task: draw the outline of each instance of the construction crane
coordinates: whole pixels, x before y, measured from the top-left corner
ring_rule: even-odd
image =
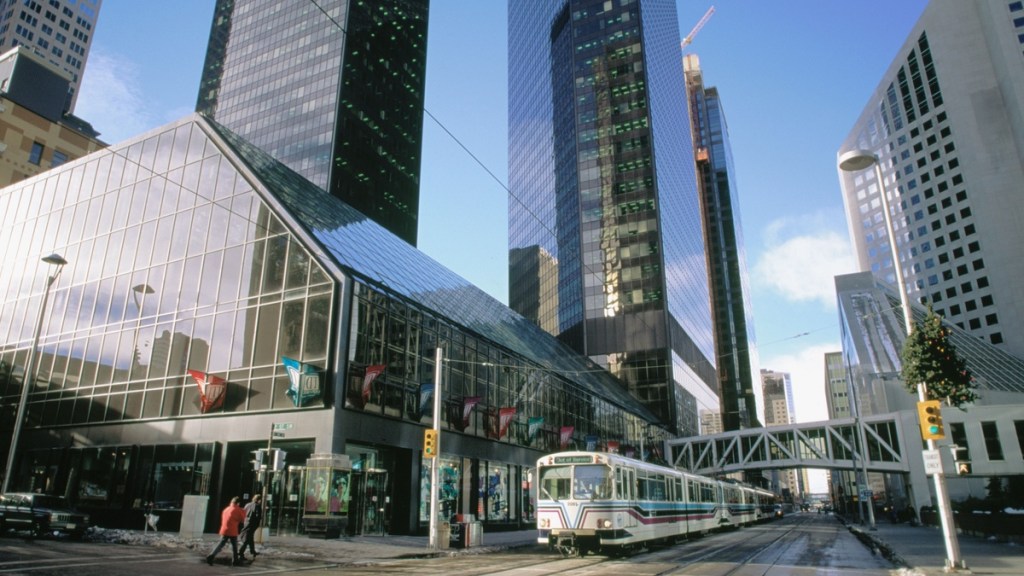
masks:
[[[704,26],[713,14],[715,10],[714,6],[712,5],[684,39],[681,41],[681,49],[685,49],[693,40],[696,35]]]

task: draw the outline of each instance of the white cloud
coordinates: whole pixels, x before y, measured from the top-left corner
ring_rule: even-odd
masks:
[[[825,374],[824,353],[841,351],[841,343],[831,343],[811,345],[793,353],[760,359],[763,369],[790,373],[793,390],[795,414],[798,422],[812,422],[828,420],[825,386]]]
[[[83,75],[83,81],[75,110],[75,115],[91,123],[94,128],[101,133],[101,139],[109,143],[116,143],[141,133],[154,126],[153,118],[146,106],[146,99],[140,87],[139,64],[122,56],[93,49],[88,62],[88,73]]]
[[[829,309],[835,306],[834,276],[852,272],[856,269],[851,247],[847,238],[843,235],[831,230],[821,230],[809,232],[796,232],[788,238],[783,237],[784,233],[798,226],[794,221],[777,220],[768,226],[765,233],[765,249],[754,267],[752,275],[754,284],[774,292],[791,301],[818,301]]]

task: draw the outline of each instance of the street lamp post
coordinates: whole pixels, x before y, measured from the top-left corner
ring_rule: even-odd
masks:
[[[850,391],[849,399],[851,407],[851,413],[854,417],[857,437],[856,441],[859,445],[860,455],[860,472],[855,472],[858,495],[858,502],[862,503],[862,508],[866,507],[866,513],[869,520],[869,527],[871,531],[877,530],[872,497],[864,498],[865,489],[870,489],[868,481],[867,462],[868,455],[866,439],[864,432],[856,385],[850,370],[848,369],[847,379]],[[860,512],[861,524],[863,524],[864,512]]]
[[[869,150],[855,149],[841,154],[838,159],[838,166],[841,171],[856,172],[874,166],[890,246],[893,265],[903,313],[906,332],[908,339],[913,329],[913,318],[899,257],[889,203],[884,183],[880,158]],[[952,511],[946,487],[944,473],[933,474],[933,479],[944,537],[947,556],[946,562],[947,568],[966,568],[966,564],[961,557],[956,533],[952,517]],[[919,381],[916,385],[919,402],[927,400],[927,392],[926,383]],[[936,442],[930,438],[927,442],[928,450],[936,450]]]
[[[40,307],[37,324],[25,369],[25,374],[13,429],[3,483],[0,493],[7,493],[14,471],[14,466],[20,433],[23,425],[29,390],[34,384],[36,373],[36,357],[50,291],[67,261],[59,255],[55,253],[42,258],[43,262],[57,267],[54,273],[48,277],[46,287]]]

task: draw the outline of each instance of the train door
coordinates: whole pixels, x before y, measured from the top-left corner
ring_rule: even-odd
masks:
[[[625,503],[628,508],[632,508],[636,497],[636,473],[634,469],[623,467],[615,467],[617,498]],[[637,520],[634,514],[624,514],[622,519],[625,527],[633,527],[637,526]]]
[[[350,520],[349,529],[353,535],[383,535],[387,532],[390,509],[390,496],[388,490],[388,471],[381,469],[372,468],[352,472],[352,500],[350,510]]]

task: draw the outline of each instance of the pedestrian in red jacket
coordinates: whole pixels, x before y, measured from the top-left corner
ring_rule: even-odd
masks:
[[[219,533],[222,537],[218,544],[206,558],[208,564],[213,566],[214,559],[229,540],[232,546],[232,565],[241,565],[241,561],[239,558],[237,539],[241,526],[245,520],[245,511],[240,505],[240,498],[236,496],[232,498],[228,506],[223,509],[221,517],[222,521]]]

